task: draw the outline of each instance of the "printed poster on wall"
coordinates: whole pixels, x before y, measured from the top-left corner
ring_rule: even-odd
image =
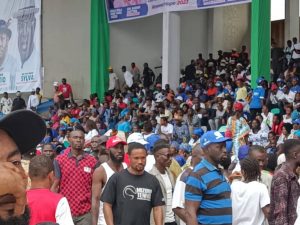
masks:
[[[37,87],[41,87],[41,28],[41,0],[1,0],[0,9],[0,93],[6,92],[13,93],[17,91],[25,92],[29,92]]]
[[[247,3],[252,1],[250,0],[106,0],[107,12],[108,20],[110,23],[115,22],[140,18],[153,15],[160,13],[174,11],[180,11],[201,9],[236,4]]]

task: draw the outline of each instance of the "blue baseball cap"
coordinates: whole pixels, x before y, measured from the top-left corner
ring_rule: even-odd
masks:
[[[284,83],[284,80],[280,78],[279,79],[278,77],[277,82],[281,82]]]
[[[209,144],[225,142],[230,139],[223,136],[220,132],[215,130],[212,130],[207,132],[201,137],[200,142],[201,147],[203,148],[209,145]]]
[[[146,138],[146,141],[149,143],[145,145],[146,148],[148,152],[152,152],[154,145],[159,139],[160,141],[160,136],[156,134],[154,134],[150,135],[150,136]]]
[[[120,114],[121,119],[122,118],[126,116],[129,111],[129,110],[130,109],[126,108],[122,110]]]
[[[263,81],[265,80],[261,77],[259,77],[256,82],[257,82],[258,85]]]
[[[201,137],[204,133],[203,129],[201,128],[195,128],[193,132],[193,134],[198,136]]]
[[[187,143],[182,143],[181,145],[180,143],[179,149],[182,150],[187,153],[191,153],[192,149],[192,147]]]

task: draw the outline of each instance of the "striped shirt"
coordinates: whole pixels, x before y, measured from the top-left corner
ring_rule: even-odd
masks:
[[[194,169],[188,178],[186,185],[185,196],[185,201],[197,201],[201,203],[197,212],[197,217],[198,223],[204,225],[213,224],[226,225],[232,224],[232,212],[231,191],[230,187],[221,171],[205,159],[203,159]]]

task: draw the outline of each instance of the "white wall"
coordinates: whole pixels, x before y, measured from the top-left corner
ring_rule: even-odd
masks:
[[[251,5],[250,3],[244,4],[229,6],[221,8],[217,8],[217,10],[223,9],[223,23],[220,24],[223,26],[223,50],[229,51],[233,48],[240,50],[242,45],[246,45],[248,48],[248,52],[250,49],[250,42],[251,20]]]
[[[190,63],[191,59],[197,58],[199,53],[202,53],[205,58],[207,54],[207,37],[206,32],[207,34],[207,10],[196,10],[194,11],[188,11],[180,12],[181,18],[181,68],[183,68]]]
[[[65,77],[70,84],[72,85],[75,98],[88,98],[90,93],[90,0],[43,0],[42,3],[43,10],[42,25],[42,32],[43,64],[45,69],[44,90],[44,95],[47,97],[53,97],[53,81],[57,81],[61,82],[61,78]]]
[[[160,58],[162,55],[162,14],[157,15],[141,19],[110,24],[110,58],[111,64],[117,74],[120,78],[121,82],[123,82],[123,75],[120,68],[124,65],[130,68],[131,63],[135,62],[142,72],[144,62],[148,62],[150,68],[152,68],[155,72],[160,70],[154,70],[154,67],[162,65]]]

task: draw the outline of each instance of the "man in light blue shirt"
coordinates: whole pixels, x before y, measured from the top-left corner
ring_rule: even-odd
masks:
[[[261,114],[263,103],[263,102],[265,95],[265,90],[261,85],[261,84],[264,80],[261,78],[260,77],[257,81],[258,86],[253,90],[252,97],[250,104],[251,119],[253,120],[256,116],[257,114]]]

